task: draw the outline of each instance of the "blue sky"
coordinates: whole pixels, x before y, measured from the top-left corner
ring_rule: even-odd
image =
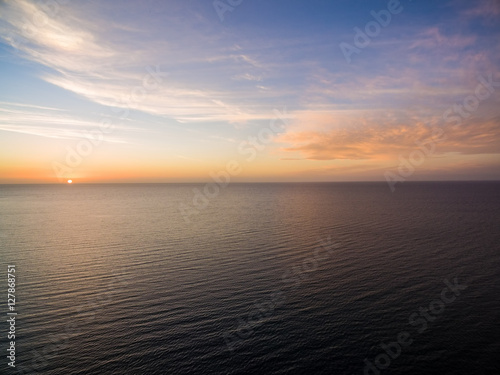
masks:
[[[430,1],[242,1],[231,7],[228,1],[87,1],[53,0],[48,1],[2,1],[0,9],[0,182],[58,182],[62,177],[84,182],[109,181],[169,182],[206,180],[211,172],[223,169],[229,160],[239,160],[245,166],[237,181],[316,181],[383,180],[386,172],[393,170],[416,149],[415,141],[429,138],[437,126],[447,135],[415,170],[410,179],[499,179],[499,87],[462,117],[458,128],[442,117],[447,109],[473,95],[481,75],[499,83],[500,5],[495,0],[434,2]],[[276,117],[276,109],[286,114],[286,122],[262,147],[255,146],[256,158],[248,162],[240,151],[251,147],[247,142]],[[374,20],[372,12],[387,14],[387,7],[400,10],[362,48],[355,47],[355,28],[364,29]],[[359,49],[347,59],[339,46],[344,42]],[[229,7],[221,20],[213,3]],[[102,132],[102,121],[113,123],[112,131]],[[103,137],[89,146],[88,133]],[[74,163],[68,163],[72,151],[78,154]]]

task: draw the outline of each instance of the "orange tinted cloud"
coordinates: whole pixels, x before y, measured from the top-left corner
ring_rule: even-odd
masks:
[[[444,125],[439,127],[443,133],[442,137],[432,126],[420,121],[414,123],[410,120],[406,122],[400,122],[394,119],[384,122],[371,119],[360,119],[359,125],[349,126],[338,125],[336,120],[332,119],[334,125],[329,129],[302,130],[298,129],[290,131],[279,137],[279,141],[291,145],[283,148],[284,151],[293,152],[298,152],[305,158],[311,160],[324,160],[347,159],[355,160],[366,159],[374,159],[385,160],[397,157],[400,153],[417,148],[416,142],[432,138],[439,138],[436,147],[436,154],[448,153],[452,152],[471,155],[478,154],[497,154],[500,150],[500,117],[488,120],[477,119],[466,121],[460,126]]]

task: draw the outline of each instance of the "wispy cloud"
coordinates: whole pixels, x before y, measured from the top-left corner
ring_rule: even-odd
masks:
[[[259,69],[263,66],[253,57],[247,54],[233,53],[213,57],[213,52],[203,47],[203,43],[213,44],[209,37],[193,31],[186,26],[184,38],[190,38],[194,47],[180,54],[176,43],[153,37],[137,51],[136,38],[145,37],[132,26],[126,27],[116,22],[103,24],[103,19],[94,23],[85,15],[86,7],[61,7],[58,13],[42,22],[26,36],[26,22],[42,11],[40,4],[24,0],[6,2],[2,7],[2,21],[0,28],[5,41],[18,48],[21,56],[49,68],[40,78],[46,81],[102,105],[135,109],[147,113],[177,119],[182,122],[197,121],[224,121],[236,123],[262,118],[270,115],[269,109],[255,101],[250,110],[242,106],[242,102],[247,103],[254,89],[243,86],[235,86],[228,90],[227,81],[262,81],[258,74],[235,73],[249,67]],[[147,66],[159,66],[163,75],[161,84],[153,93],[150,89],[143,100],[130,100],[133,90],[142,87]],[[228,77],[220,76],[220,71],[228,71]],[[131,38],[124,43],[122,35],[126,35]],[[193,76],[191,72],[195,66],[198,73]],[[224,101],[224,106],[218,105],[217,101]],[[217,77],[212,75],[214,71],[219,72]],[[223,51],[227,47],[215,47]],[[15,42],[24,39],[23,43]]]
[[[100,122],[76,116],[62,110],[54,108],[18,103],[14,103],[0,102],[0,131],[7,131],[58,139],[81,139],[85,137],[86,132],[97,130],[100,126]],[[119,137],[107,134],[103,140],[107,142],[116,143],[126,143],[125,140]],[[142,129],[131,127],[133,126],[116,125],[115,130],[138,131],[145,131]]]
[[[443,34],[439,27],[435,26],[427,29],[420,33],[414,41],[407,47],[411,50],[417,48],[434,49],[446,48],[447,50],[452,49],[461,49],[473,45],[476,40],[476,36],[465,36],[458,34],[454,34],[447,36]]]
[[[253,75],[249,73],[244,73],[246,74],[237,75],[232,77],[232,79],[237,80],[258,81],[262,81],[262,77],[261,76]]]
[[[482,0],[484,1],[471,2],[467,4],[467,8],[462,11],[463,16],[469,19],[477,18],[481,18],[488,22],[492,22],[496,18],[500,17],[500,3],[496,0]]]

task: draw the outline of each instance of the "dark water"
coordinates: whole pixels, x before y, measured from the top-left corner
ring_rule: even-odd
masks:
[[[6,317],[7,263],[16,265],[16,371],[7,366],[7,321],[1,325],[2,354],[0,373],[83,374],[361,374],[500,374],[500,183],[404,183],[392,194],[385,183],[305,184],[232,184],[186,223],[179,210],[179,203],[191,204],[194,185],[90,185],[0,186],[1,314]],[[455,292],[446,289],[445,279],[460,286]],[[380,347],[382,342],[388,345],[393,359]],[[366,360],[384,369],[366,368]],[[400,335],[404,344],[392,344]]]

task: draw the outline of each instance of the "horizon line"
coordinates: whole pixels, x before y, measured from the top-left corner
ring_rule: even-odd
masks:
[[[140,185],[167,185],[165,184],[174,185],[199,185],[213,183],[218,183],[212,180],[213,181],[185,182],[76,182],[74,181],[70,184],[66,182],[52,182],[44,183],[40,182],[32,183],[0,183],[0,186],[15,185],[62,185],[66,186],[79,185],[133,185],[131,184]],[[248,181],[230,182],[225,185],[226,186],[234,184],[331,184],[354,183],[377,183],[386,184],[388,181],[378,180],[356,180],[352,181]],[[480,180],[476,179],[465,180],[461,179],[459,180],[425,180],[403,181],[406,183],[441,183],[446,182],[450,183],[479,182],[500,182],[500,179],[484,179]]]

